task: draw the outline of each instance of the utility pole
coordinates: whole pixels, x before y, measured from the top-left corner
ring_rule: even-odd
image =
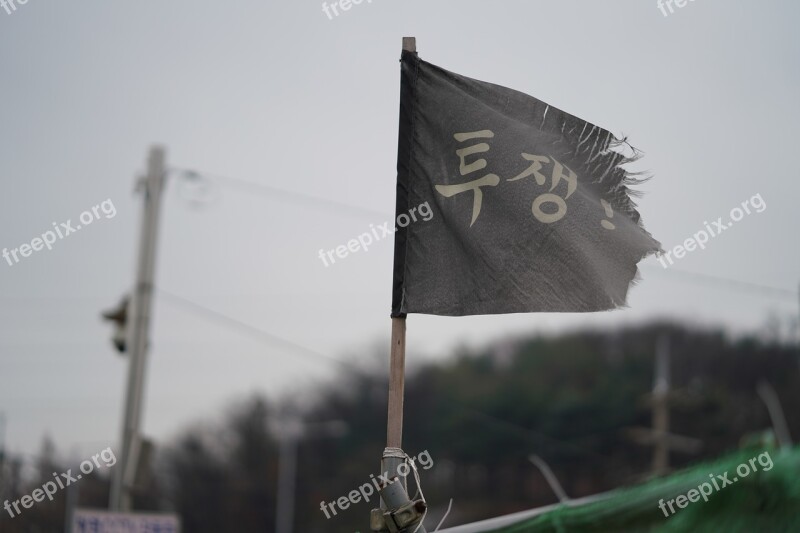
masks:
[[[276,533],[293,533],[294,509],[294,504],[298,440],[302,437],[304,429],[301,421],[296,419],[290,419],[282,422],[282,430],[279,435],[279,463],[276,520]]]
[[[4,492],[7,485],[5,478],[5,466],[6,460],[5,443],[6,421],[5,413],[0,410],[0,498],[4,497]]]
[[[669,423],[670,361],[670,342],[668,334],[664,333],[658,339],[656,349],[655,373],[652,397],[652,421],[655,440],[654,444],[652,469],[654,474],[658,476],[666,474],[669,468],[669,445],[668,441]]]
[[[166,175],[165,150],[161,145],[150,148],[146,176],[140,179],[136,189],[143,193],[143,216],[141,230],[136,282],[131,303],[131,319],[129,365],[120,456],[113,480],[109,507],[112,511],[127,512],[132,509],[132,472],[136,472],[135,463],[139,457],[133,452],[139,448],[142,404],[152,305],[152,296],[161,200]]]
[[[670,373],[671,359],[670,335],[666,331],[658,335],[656,343],[653,390],[646,398],[652,414],[652,427],[648,428],[636,427],[628,428],[626,432],[629,438],[638,444],[653,447],[652,475],[659,476],[667,474],[670,468],[669,461],[671,451],[692,454],[698,453],[702,447],[702,441],[689,437],[674,434],[670,432],[670,407],[672,402],[685,397],[682,392],[672,390]]]

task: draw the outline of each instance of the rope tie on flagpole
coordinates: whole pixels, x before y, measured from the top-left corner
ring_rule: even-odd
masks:
[[[412,500],[416,500],[418,496],[425,505],[425,509],[422,518],[412,533],[416,533],[423,524],[427,514],[427,503],[422,490],[419,474],[414,460],[407,454],[401,450],[395,448],[392,450],[399,450],[405,458],[410,464],[414,474],[414,477],[417,489],[416,493]]]
[[[389,457],[401,459],[404,459],[408,457],[406,453],[400,448],[394,447],[386,447],[383,454],[383,458]]]

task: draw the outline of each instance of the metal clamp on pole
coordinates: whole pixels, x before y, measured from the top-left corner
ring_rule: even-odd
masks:
[[[409,458],[402,449],[395,447],[386,447],[383,453],[382,462],[382,470],[385,476],[392,475],[387,481],[380,484],[381,508],[371,510],[370,525],[372,531],[379,532],[402,533],[427,533],[422,523],[426,515],[427,505],[419,487],[419,479],[416,473],[416,468],[413,463],[409,466]],[[412,500],[408,495],[406,480],[406,475],[402,471],[401,466],[405,466],[406,474],[414,470],[419,498]]]
[[[383,484],[379,490],[381,498],[388,510],[372,509],[370,517],[370,527],[373,532],[405,533],[427,533],[421,522],[424,518],[427,505],[425,501],[421,499],[414,501],[410,499],[399,477],[395,477],[387,484]]]

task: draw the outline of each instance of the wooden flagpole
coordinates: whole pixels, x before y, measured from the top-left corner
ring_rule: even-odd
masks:
[[[387,429],[387,448],[402,448],[403,407],[404,399],[404,377],[406,334],[406,317],[392,319],[391,349]],[[416,37],[404,37],[402,42],[404,51],[416,52]]]
[[[407,492],[406,474],[402,474],[400,468],[406,462],[408,457],[402,449],[406,332],[406,317],[392,317],[387,427],[387,445],[382,456],[381,471],[387,474],[389,483],[382,483],[379,490],[381,498],[381,508],[372,510],[370,517],[370,528],[374,531],[408,533],[412,531],[416,533],[426,533],[423,522],[427,507],[424,499],[411,502]],[[416,53],[416,39],[412,37],[403,37],[403,51]]]
[[[403,411],[404,397],[404,376],[406,335],[406,317],[401,318],[392,318],[391,351],[388,408],[387,433],[387,448],[402,448]]]

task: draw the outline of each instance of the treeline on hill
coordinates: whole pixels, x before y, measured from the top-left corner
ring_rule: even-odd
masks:
[[[660,324],[608,332],[583,332],[505,342],[485,352],[459,354],[441,363],[423,365],[407,376],[404,447],[411,456],[427,450],[434,465],[420,474],[432,517],[441,517],[452,497],[454,507],[447,520],[449,526],[554,503],[558,500],[528,456],[535,453],[546,461],[570,497],[585,496],[648,479],[652,465],[652,449],[633,439],[631,429],[651,427],[649,395],[653,385],[655,347],[659,338],[667,333],[671,346],[671,433],[702,440],[702,450],[693,454],[672,453],[670,467],[677,468],[733,450],[744,437],[771,427],[769,413],[755,389],[762,379],[772,384],[783,404],[791,433],[800,437],[800,365],[797,347],[746,339],[730,340],[720,331],[699,331],[680,326]],[[271,405],[262,398],[253,398],[234,407],[223,421],[186,429],[176,441],[163,445],[150,482],[137,503],[139,509],[174,510],[182,516],[185,533],[255,532],[274,531],[278,468],[278,441],[270,423],[285,415],[285,407]],[[379,473],[379,461],[385,442],[387,382],[384,375],[349,374],[313,396],[297,414],[308,424],[345,420],[350,431],[337,437],[309,435],[299,442],[296,483],[295,532],[367,532],[369,512],[378,500],[357,503],[327,519],[319,504],[344,497]],[[55,524],[59,519],[42,516],[43,508],[34,518],[0,519],[3,533],[61,531],[57,526],[35,528],[29,524]],[[105,501],[94,495],[80,505],[104,505]],[[48,504],[51,514],[63,513],[63,503]],[[16,487],[21,495],[30,487]]]

